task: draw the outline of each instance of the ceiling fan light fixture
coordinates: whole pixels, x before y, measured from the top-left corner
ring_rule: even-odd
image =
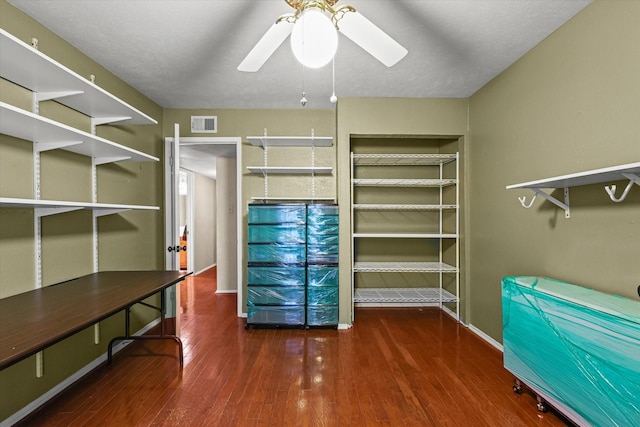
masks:
[[[294,55],[298,61],[306,67],[311,68],[320,68],[328,64],[332,59],[337,51],[338,43],[338,38],[337,31],[330,18],[319,9],[314,7],[303,10],[300,14],[293,27],[291,35],[291,45]]]

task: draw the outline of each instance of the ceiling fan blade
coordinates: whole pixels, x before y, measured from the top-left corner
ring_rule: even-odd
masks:
[[[287,21],[281,18],[272,25],[247,55],[237,68],[239,71],[248,72],[257,72],[289,35],[292,31],[293,27],[293,23]]]
[[[357,11],[349,11],[342,16],[338,23],[339,27],[339,31],[389,68],[401,60],[409,52],[405,48]]]

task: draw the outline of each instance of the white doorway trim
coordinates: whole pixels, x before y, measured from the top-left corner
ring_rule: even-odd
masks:
[[[242,298],[243,268],[243,224],[242,219],[243,210],[242,206],[243,202],[242,195],[242,137],[178,137],[178,146],[197,144],[228,145],[234,145],[236,150],[236,185],[237,239],[237,282],[236,286],[237,292],[237,315],[242,318],[243,312]],[[173,167],[169,161],[165,161],[165,185],[171,182],[171,171]],[[167,148],[173,144],[174,137],[165,137],[165,143]],[[165,205],[167,208],[165,214],[169,212],[171,204],[169,200],[165,200]],[[165,226],[166,228],[170,226],[168,218],[166,216]],[[171,191],[164,191],[168,198],[171,194]],[[174,200],[172,209],[175,209],[177,200]],[[166,232],[167,236],[170,232],[167,228]],[[179,162],[179,158],[175,161]]]

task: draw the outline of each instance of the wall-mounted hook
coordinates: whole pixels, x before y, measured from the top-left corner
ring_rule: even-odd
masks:
[[[518,199],[524,208],[531,208],[537,197],[537,193],[536,195],[535,193],[533,197],[527,205],[526,203],[526,196],[524,196],[518,197]]]
[[[609,186],[605,186],[605,189],[612,201],[618,203],[623,201],[627,196],[631,188],[635,184],[640,185],[640,177],[634,174],[628,173],[624,173],[621,175],[630,180],[628,184],[620,197],[616,197],[615,194],[617,187],[615,184]]]

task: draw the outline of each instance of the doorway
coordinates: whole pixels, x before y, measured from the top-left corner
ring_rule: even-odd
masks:
[[[218,137],[179,137],[179,129],[176,124],[175,136],[165,138],[166,148],[165,176],[166,216],[167,269],[179,269],[179,252],[171,251],[171,247],[179,245],[180,240],[179,213],[179,178],[181,169],[189,174],[194,174],[194,183],[198,181],[198,174],[203,173],[196,163],[203,164],[215,174],[217,201],[215,210],[224,213],[216,216],[217,242],[223,241],[224,245],[216,244],[216,262],[218,277],[218,286],[226,286],[225,292],[242,292],[242,209],[241,203],[242,179],[241,137],[222,138]],[[191,271],[197,272],[197,238],[200,234],[198,230],[198,208],[191,209],[193,220],[191,225],[187,224],[187,268]],[[241,298],[239,298],[237,310],[238,316],[242,316]],[[220,184],[224,180],[228,181],[223,186],[227,191],[217,191]],[[197,189],[193,197],[198,198]],[[175,306],[179,306],[178,300]]]

